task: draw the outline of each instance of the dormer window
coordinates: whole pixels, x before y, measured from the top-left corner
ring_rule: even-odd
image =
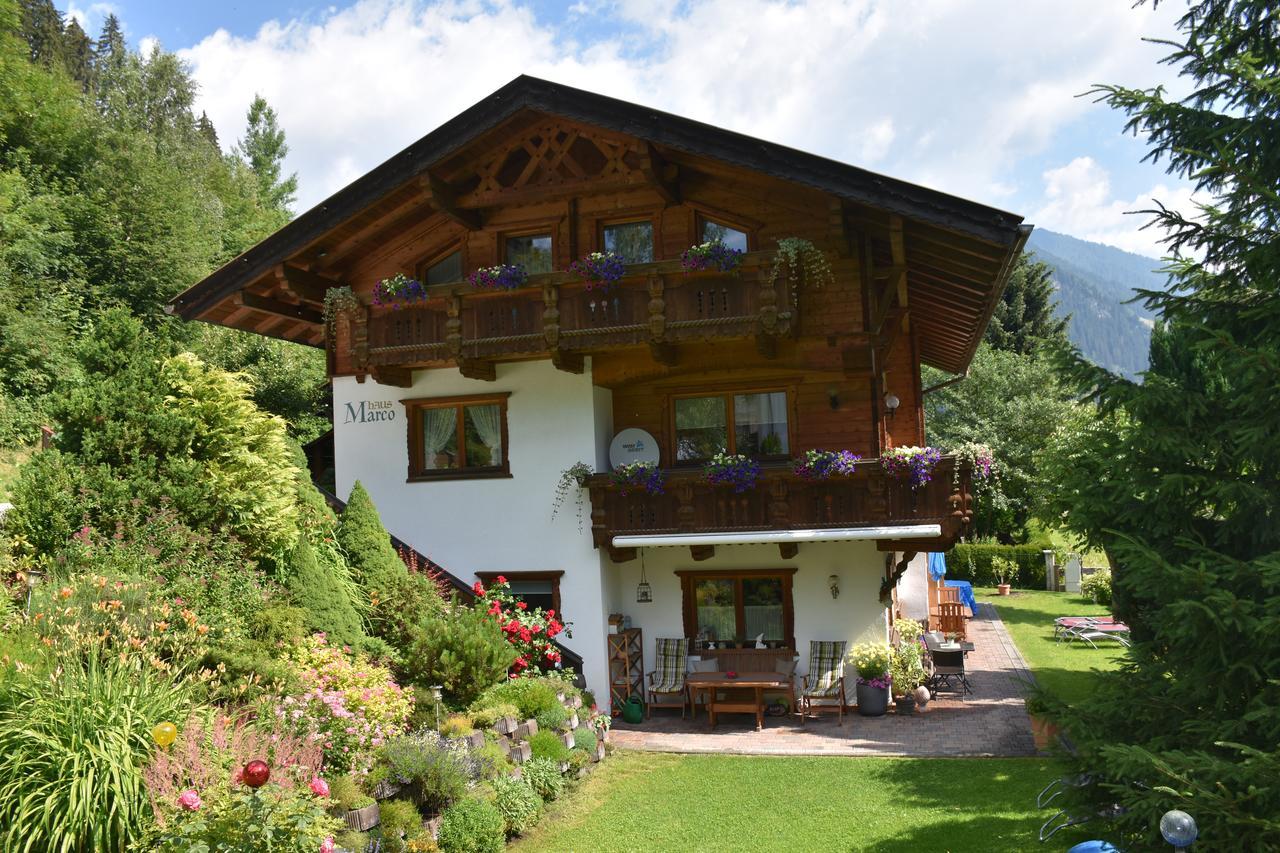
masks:
[[[652,221],[646,220],[603,225],[603,247],[605,251],[621,254],[627,264],[652,262],[654,258],[654,234]]]
[[[553,271],[553,243],[551,234],[534,234],[532,235],[510,236],[505,239],[505,263],[513,265],[522,265],[529,274],[546,273]]]
[[[748,237],[747,233],[734,227],[707,219],[702,219],[701,238],[703,242],[719,241],[729,248],[744,252],[748,252]]]
[[[430,285],[442,284],[457,281],[462,278],[462,254],[460,250],[455,250],[441,257],[427,266],[424,274],[425,284]]]

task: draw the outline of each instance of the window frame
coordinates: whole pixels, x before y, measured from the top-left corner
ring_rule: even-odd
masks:
[[[668,404],[669,415],[668,420],[669,439],[668,456],[673,467],[693,467],[705,465],[706,459],[690,459],[682,460],[678,458],[678,446],[676,406],[678,400],[721,396],[725,402],[727,455],[737,454],[735,415],[732,401],[735,396],[757,394],[786,393],[787,435],[788,450],[781,454],[762,455],[755,458],[763,462],[778,462],[793,459],[794,433],[796,422],[796,390],[794,385],[770,385],[766,386],[731,387],[673,392],[669,395]]]
[[[551,241],[551,269],[545,273],[537,273],[529,270],[529,275],[544,275],[557,271],[557,250],[559,246],[556,226],[552,223],[544,225],[536,225],[506,230],[499,232],[499,245],[500,263],[505,264],[509,263],[507,244],[508,238],[533,237],[548,237]]]
[[[633,213],[620,212],[616,215],[596,220],[596,241],[597,251],[605,252],[605,228],[640,223],[648,223],[651,229],[652,257],[651,261],[638,263],[654,263],[662,259],[660,248],[660,237],[657,216],[651,211],[637,211]]]
[[[511,478],[508,412],[509,391],[489,394],[405,399],[399,400],[406,408],[408,462],[407,482],[425,482],[445,480]],[[465,407],[471,405],[495,405],[499,406],[502,428],[503,462],[501,466],[467,467],[443,469],[427,469],[423,467],[422,424],[422,412],[429,409],[452,408],[457,410],[458,450],[459,458],[466,459],[465,434]]]
[[[710,570],[692,569],[675,571],[681,583],[683,625],[685,636],[693,642],[698,637],[697,610],[695,590],[697,582],[701,580],[733,580],[735,586],[735,637],[745,635],[737,633],[745,630],[744,602],[742,582],[747,579],[768,578],[778,578],[782,581],[783,605],[783,648],[795,650],[794,577],[797,571],[797,567],[781,567],[770,569]]]
[[[457,282],[466,281],[467,257],[465,242],[455,242],[437,252],[433,252],[427,259],[417,264],[417,279],[427,286],[427,274],[429,269],[454,253],[459,255],[460,278],[456,279]],[[452,282],[444,282],[440,284],[447,284]]]
[[[484,571],[476,573],[477,578],[487,587],[494,582],[499,575],[504,576],[509,580],[532,581],[547,581],[551,582],[552,608],[555,612],[555,618],[559,621],[564,622],[561,600],[561,580],[564,574],[564,570],[532,570],[528,571],[520,570],[513,571]]]

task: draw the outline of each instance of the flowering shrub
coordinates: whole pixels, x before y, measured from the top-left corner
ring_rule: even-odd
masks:
[[[343,827],[342,821],[326,813],[327,799],[314,794],[304,786],[286,787],[276,784],[270,784],[256,790],[237,785],[206,804],[196,792],[186,792],[187,803],[177,809],[150,849],[171,853],[199,850],[219,851],[266,850],[290,853],[332,853],[335,849],[333,838]]]
[[[493,267],[478,269],[468,277],[468,281],[474,286],[482,289],[497,290],[511,290],[522,286],[527,282],[528,274],[526,270],[522,265],[501,264]]]
[[[900,640],[891,649],[889,670],[895,695],[907,695],[925,681],[926,675],[923,663],[925,648],[922,637],[924,629],[920,622],[909,619],[901,619],[894,623]]]
[[[731,485],[735,493],[742,493],[754,488],[760,475],[760,466],[758,462],[743,455],[730,455],[723,453],[718,453],[708,461],[704,469],[704,474],[708,482],[714,485]]]
[[[687,272],[714,269],[727,272],[735,269],[740,265],[743,253],[741,250],[730,248],[720,241],[716,240],[693,246],[683,252],[681,256],[682,267]]]
[[[910,480],[911,488],[916,489],[930,482],[934,468],[942,456],[941,450],[931,447],[906,446],[888,449],[881,456],[882,467],[889,475]]]
[[[810,450],[794,462],[793,469],[801,478],[812,481],[829,479],[834,476],[848,476],[855,472],[857,463],[862,457],[848,450],[836,451]]]
[[[990,447],[984,444],[968,442],[959,446],[953,451],[957,458],[956,474],[958,478],[962,462],[967,462],[971,465],[975,480],[985,480],[990,478],[997,472],[992,451]]]
[[[597,287],[606,291],[625,275],[625,260],[622,255],[612,252],[592,252],[581,259],[573,262],[568,269],[585,280],[587,291]]]
[[[886,643],[860,643],[855,645],[848,658],[857,671],[857,683],[882,688],[889,686],[890,648]]]
[[[572,636],[566,624],[556,619],[555,610],[529,609],[525,602],[516,600],[509,592],[509,584],[504,576],[498,576],[487,590],[479,581],[474,584],[473,590],[477,598],[476,607],[483,608],[488,615],[496,620],[508,642],[517,650],[518,654],[511,668],[511,675],[532,674],[557,668],[562,656],[552,641],[560,632]]]
[[[417,280],[399,273],[389,278],[379,281],[375,286],[372,299],[372,304],[377,307],[388,306],[395,310],[426,298],[426,290],[423,284]]]
[[[153,595],[153,585],[87,574],[72,577],[60,584],[45,584],[33,600],[29,624],[43,645],[63,654],[77,658],[90,655],[140,661],[158,670],[168,672],[188,672],[197,667],[211,635],[210,627],[179,597],[167,600]],[[88,535],[86,529],[76,536]]]
[[[612,482],[619,488],[622,495],[627,495],[631,490],[642,489],[650,494],[659,495],[664,493],[665,476],[662,471],[657,465],[639,461],[620,465],[611,472]]]
[[[290,653],[290,658],[300,669],[301,682],[308,688],[301,696],[285,696],[274,707],[275,716],[290,725],[295,733],[305,735],[322,744],[324,751],[324,768],[330,772],[366,772],[371,758],[371,751],[390,737],[403,733],[412,712],[413,688],[401,688],[393,679],[389,670],[373,663],[365,656],[328,645],[323,634],[315,634]]]

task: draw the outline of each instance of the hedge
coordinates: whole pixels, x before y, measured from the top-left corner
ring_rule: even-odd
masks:
[[[1002,557],[1014,561],[1019,568],[1016,577],[1007,579],[1012,586],[1027,589],[1044,589],[1046,580],[1045,560],[1042,545],[1018,545],[1012,546],[989,544],[959,544],[946,554],[947,578],[955,580],[968,580],[976,586],[994,586],[996,581],[991,565],[993,557]]]

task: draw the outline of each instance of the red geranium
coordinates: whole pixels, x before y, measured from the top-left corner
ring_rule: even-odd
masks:
[[[517,649],[518,655],[511,668],[510,675],[535,675],[555,667],[563,658],[551,639],[561,633],[572,636],[562,621],[557,620],[555,611],[529,607],[526,602],[516,599],[509,591],[509,584],[505,576],[497,576],[487,590],[478,581],[473,587],[479,600],[478,605],[484,607],[486,614],[495,619],[506,640]]]

